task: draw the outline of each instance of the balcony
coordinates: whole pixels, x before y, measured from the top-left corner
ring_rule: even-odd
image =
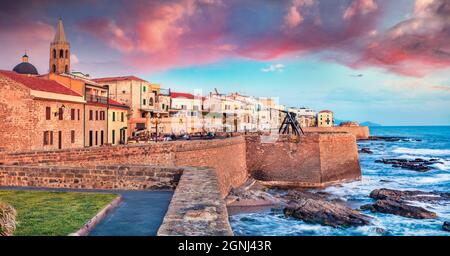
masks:
[[[86,94],[86,102],[91,103],[97,103],[104,104],[108,104],[108,98],[103,96],[101,96],[90,94]]]

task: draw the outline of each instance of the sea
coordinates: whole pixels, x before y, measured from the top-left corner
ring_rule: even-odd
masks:
[[[370,127],[370,136],[387,136],[404,137],[399,141],[390,142],[386,141],[358,141],[358,148],[370,148],[373,154],[360,154],[362,176],[361,180],[328,187],[322,190],[346,202],[351,208],[356,209],[362,205],[375,202],[369,196],[371,191],[378,188],[386,188],[400,190],[412,190],[450,192],[450,126],[408,126],[390,127],[382,126],[378,127]],[[342,228],[335,228],[318,224],[310,224],[290,217],[286,218],[283,214],[282,209],[265,208],[252,211],[245,211],[230,215],[230,222],[235,235],[248,236],[260,235],[265,236],[378,236],[382,235],[389,236],[449,236],[450,232],[442,231],[443,221],[450,221],[450,202],[441,202],[431,203],[420,203],[414,202],[413,204],[437,213],[438,218],[428,220],[407,218],[390,214],[374,213],[366,210],[362,213],[373,217],[372,224],[360,227]],[[427,172],[418,172],[394,167],[374,161],[382,158],[421,159],[438,159],[440,163],[434,164],[432,170]]]

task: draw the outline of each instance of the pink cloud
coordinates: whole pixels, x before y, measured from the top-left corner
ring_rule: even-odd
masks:
[[[416,3],[416,16],[400,23],[383,33],[371,38],[363,50],[358,60],[352,64],[356,67],[373,66],[378,66],[397,73],[412,76],[422,76],[435,69],[445,68],[450,66],[450,18],[450,2],[443,0],[418,0]]]

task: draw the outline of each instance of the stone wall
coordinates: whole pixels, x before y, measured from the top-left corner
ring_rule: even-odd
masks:
[[[105,165],[144,164],[170,166],[181,166],[210,167],[215,169],[219,178],[220,190],[224,198],[232,187],[236,187],[244,183],[247,178],[246,153],[245,139],[242,136],[228,139],[218,140],[186,141],[166,142],[119,146],[109,146],[93,148],[87,148],[47,151],[14,152],[0,153],[0,165],[52,165],[86,167],[90,166]]]
[[[326,132],[344,132],[353,134],[356,138],[357,139],[368,139],[370,135],[369,131],[369,127],[365,126],[347,127],[333,126],[335,127],[307,127],[302,129],[306,132],[318,133],[317,132],[321,133]]]
[[[83,104],[63,101],[38,99],[30,95],[30,89],[4,76],[0,75],[0,118],[1,122],[0,137],[0,151],[25,151],[39,149],[52,150],[58,148],[59,144],[58,132],[61,131],[61,144],[62,148],[78,148],[83,146]],[[53,144],[43,146],[44,135],[44,131],[53,131]],[[55,114],[64,104],[62,121]],[[50,120],[46,120],[46,108],[51,107],[51,113]],[[76,119],[71,121],[71,109],[75,109]],[[75,132],[74,143],[71,139],[71,133],[72,129]],[[80,112],[80,119],[78,119],[78,109]]]
[[[90,189],[119,189],[134,190],[157,189],[175,189],[180,177],[184,170],[182,167],[167,167],[143,165],[115,165],[113,166],[98,166],[78,168],[74,167],[50,166],[0,166],[0,186],[38,187],[55,188]]]
[[[226,205],[219,191],[219,184],[215,170],[208,168],[197,168],[195,169],[185,169],[183,174],[176,189],[162,224],[157,232],[158,236],[227,236],[234,235],[228,221],[228,214]]]
[[[266,181],[273,185],[313,187],[319,187],[336,182],[356,179],[360,178],[361,173],[355,136],[346,132],[334,133],[327,132],[323,133],[306,133],[306,137],[301,135],[299,143],[290,142],[287,136],[280,136],[276,142],[263,143],[260,136],[252,135],[216,140],[182,141],[116,146],[47,151],[16,152],[0,153],[0,165],[39,166],[53,165],[78,167],[79,171],[84,167],[94,167],[100,165],[151,165],[174,166],[208,167],[216,170],[221,194],[224,198],[231,189],[239,186],[245,182],[250,173],[258,179]]]
[[[274,143],[261,143],[261,137],[257,136],[247,136],[247,166],[250,173],[256,178],[263,181],[268,185],[286,187],[322,187],[332,183],[350,180],[359,179],[361,175],[358,153],[355,138],[353,135],[346,133],[307,133],[306,136],[301,136],[297,144],[290,141],[288,136],[282,136]]]
[[[0,135],[0,151],[5,150],[5,151],[20,150],[30,150],[31,127],[33,127],[31,120],[31,114],[29,109],[32,104],[33,100],[31,97],[27,88],[0,74],[0,120],[1,124]]]

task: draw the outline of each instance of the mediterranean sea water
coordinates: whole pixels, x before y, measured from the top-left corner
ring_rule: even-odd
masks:
[[[360,154],[362,174],[362,180],[329,187],[323,190],[345,201],[351,207],[355,209],[364,204],[373,203],[369,195],[373,189],[384,188],[403,190],[413,190],[450,192],[450,126],[423,126],[419,127],[370,127],[371,136],[400,136],[406,138],[401,141],[392,142],[382,141],[358,141],[358,148],[368,147],[374,154]],[[442,230],[443,221],[450,221],[450,202],[437,202],[435,203],[413,203],[438,214],[438,219],[426,220],[407,218],[390,214],[363,212],[368,215],[373,217],[372,224],[366,226],[353,228],[336,228],[314,224],[309,224],[293,218],[285,218],[281,210],[265,209],[253,212],[238,213],[230,216],[230,222],[235,235],[259,235],[314,236],[377,235],[412,236],[450,235],[450,233]],[[439,159],[440,163],[433,165],[434,169],[427,172],[418,172],[394,167],[381,163],[375,163],[375,160],[383,158],[421,159]],[[382,233],[377,232],[377,228],[381,228],[386,231]]]

